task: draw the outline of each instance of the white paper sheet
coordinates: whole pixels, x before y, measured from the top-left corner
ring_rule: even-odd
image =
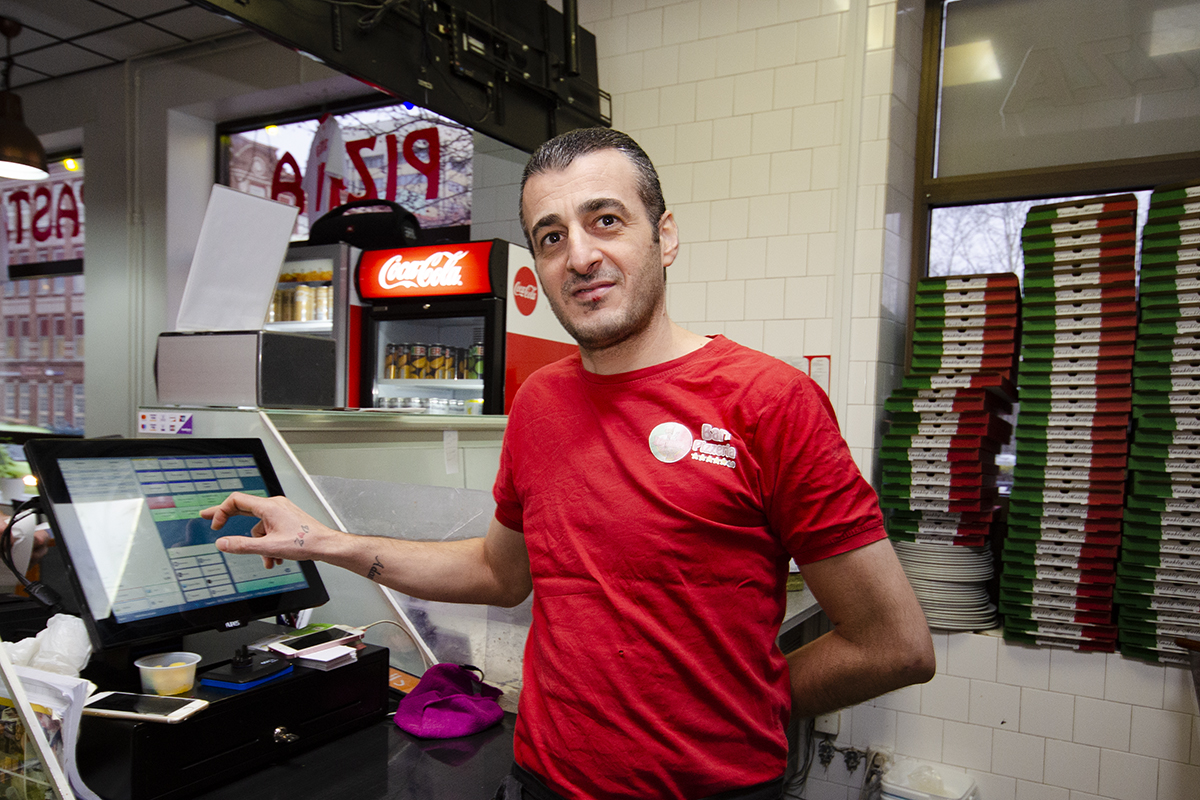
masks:
[[[298,212],[295,207],[246,194],[220,185],[213,186],[176,322],[176,331],[260,330],[264,323]]]

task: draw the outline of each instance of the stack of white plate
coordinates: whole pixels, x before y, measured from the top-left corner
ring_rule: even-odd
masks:
[[[892,544],[923,609],[930,627],[949,630],[974,630],[994,628],[999,624],[996,606],[990,602],[985,585],[994,575],[993,559],[989,546],[970,547],[922,544],[893,540]]]

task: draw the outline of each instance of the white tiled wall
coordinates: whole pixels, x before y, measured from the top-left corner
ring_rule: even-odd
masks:
[[[1200,727],[1195,692],[1186,669],[1158,666],[1112,654],[1084,653],[1008,644],[995,634],[934,634],[939,666],[935,678],[923,686],[910,687],[841,712],[839,747],[888,748],[896,753],[962,769],[975,777],[985,800],[1096,800],[1187,800],[1200,797]],[[863,769],[848,775],[843,764],[835,760],[828,770],[814,766],[805,796],[809,800],[851,800],[858,797]]]
[[[907,332],[917,108],[923,15],[921,0],[580,0],[580,21],[596,35],[602,88],[613,94],[614,126],[635,136],[658,166],[684,242],[680,258],[670,269],[668,303],[673,319],[700,333],[719,333],[797,364],[803,355],[833,355],[831,397],[859,465],[871,472],[882,401],[900,380]],[[889,746],[899,753],[957,766],[975,774],[986,800],[1200,800],[1200,720],[1187,672],[1106,655],[1022,647],[986,634],[938,634],[938,677],[843,712],[839,746]],[[837,758],[827,771],[814,767],[807,800],[857,799],[863,772],[849,773]]]

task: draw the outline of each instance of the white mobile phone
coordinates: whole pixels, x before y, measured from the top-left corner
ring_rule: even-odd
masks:
[[[193,698],[153,695],[119,692],[100,692],[90,698],[85,704],[83,713],[97,716],[168,723],[177,723],[189,717],[208,706],[208,701]]]
[[[364,630],[340,625],[335,625],[320,631],[294,637],[286,638],[268,645],[268,649],[288,657],[302,656],[332,647],[336,645],[352,643],[362,638]]]

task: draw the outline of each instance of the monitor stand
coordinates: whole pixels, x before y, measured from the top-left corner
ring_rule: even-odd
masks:
[[[388,649],[367,644],[360,652],[357,661],[327,672],[297,666],[291,672],[244,691],[222,690],[197,684],[190,695],[209,701],[210,707],[175,725],[84,716],[76,754],[80,774],[89,787],[108,800],[177,800],[223,784],[291,754],[380,721],[387,711]],[[191,637],[185,642],[186,648],[206,655]],[[201,665],[218,663],[206,656]],[[233,657],[233,649],[227,650],[225,658]],[[262,638],[261,628],[253,639]]]

